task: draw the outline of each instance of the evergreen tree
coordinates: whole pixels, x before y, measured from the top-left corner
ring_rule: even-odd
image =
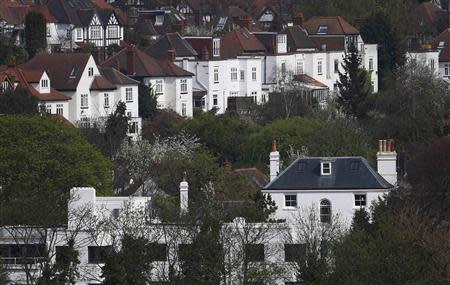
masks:
[[[129,118],[126,115],[126,104],[123,102],[119,102],[115,111],[115,112],[110,115],[109,116],[106,122],[105,132],[106,148],[104,152],[107,156],[112,157],[114,156],[125,138],[127,137],[128,126],[128,122]]]
[[[41,13],[37,12],[29,12],[26,17],[25,22],[25,34],[26,48],[31,58],[36,54],[45,50],[47,44],[46,39],[47,30],[46,25],[46,19]]]
[[[29,94],[24,89],[18,88],[12,92],[8,92],[0,96],[0,114],[37,114],[39,112],[37,99]]]
[[[362,230],[363,231],[368,232],[370,227],[370,218],[368,212],[363,208],[356,210],[353,218],[351,227],[352,231],[358,230]]]
[[[337,102],[343,112],[351,116],[353,116],[359,119],[364,119],[367,115],[367,101],[371,93],[372,86],[371,85],[370,76],[366,70],[361,67],[361,58],[355,45],[354,44],[350,44],[342,65],[344,73],[339,72],[339,81],[337,82],[339,90],[339,94],[337,100]]]
[[[151,118],[156,112],[157,110],[157,97],[154,93],[153,88],[142,83],[140,83],[138,88],[139,104],[139,116],[145,119]]]

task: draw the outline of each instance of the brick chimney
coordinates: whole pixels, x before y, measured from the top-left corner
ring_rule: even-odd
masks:
[[[304,26],[304,16],[302,12],[295,12],[292,17],[293,21],[293,24],[302,27]]]
[[[99,50],[96,48],[94,48],[91,53],[92,56],[94,60],[97,65],[100,63],[99,60]]]
[[[277,149],[277,145],[276,140],[273,140],[272,143],[272,150],[270,154],[270,181],[272,181],[278,176],[280,169],[280,155]]]
[[[379,150],[377,154],[377,170],[380,175],[388,182],[393,185],[397,185],[397,154],[395,150],[395,142],[392,138],[387,140],[379,140]]]
[[[134,62],[135,58],[135,54],[134,45],[133,47],[132,45],[127,47],[126,56],[127,72],[128,74],[126,75],[134,75],[135,73],[135,64]]]
[[[244,27],[250,30],[251,25],[252,17],[248,15],[245,15],[240,18],[241,26],[242,27]]]
[[[176,56],[176,52],[175,49],[169,49],[168,52],[168,60],[170,61],[174,61]]]
[[[205,45],[202,50],[201,57],[201,58],[205,60],[209,60],[210,58],[210,53],[207,47]]]

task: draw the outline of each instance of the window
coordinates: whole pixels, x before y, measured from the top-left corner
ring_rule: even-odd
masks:
[[[56,114],[61,115],[63,115],[63,104],[56,104]]]
[[[297,60],[296,67],[296,71],[297,75],[300,75],[304,73],[304,70],[303,61],[299,60]]]
[[[186,103],[182,103],[182,115],[183,117],[187,116],[187,105]]]
[[[237,68],[231,68],[231,81],[237,81]]]
[[[266,96],[267,95],[263,94],[262,93],[261,98],[262,103],[266,103]]]
[[[331,204],[329,200],[325,199],[322,199],[320,203],[320,221],[323,223],[331,223]]]
[[[105,263],[105,260],[108,253],[111,249],[111,247],[107,246],[89,246],[88,249],[88,263],[95,264],[101,263]]]
[[[2,89],[0,91],[1,91],[5,92],[9,90],[9,84],[7,80],[6,80],[2,82]]]
[[[321,165],[321,175],[331,175],[331,162],[322,162]]]
[[[240,80],[243,81],[245,80],[245,71],[244,70],[240,70]]]
[[[47,79],[43,79],[42,81],[41,79],[41,87],[44,88],[48,88],[48,80]]]
[[[373,71],[373,58],[369,58],[369,71]]]
[[[128,127],[128,133],[132,134],[136,134],[138,131],[138,123],[136,122],[131,122]]]
[[[192,257],[192,252],[195,250],[192,245],[193,244],[179,244],[178,247],[178,258],[180,261],[184,261],[188,260],[191,255]]]
[[[163,92],[163,80],[156,80],[155,83],[155,94],[158,95],[162,94]]]
[[[49,26],[47,26],[46,29],[46,35],[47,37],[51,37],[51,31]]]
[[[132,117],[132,112],[130,111],[127,112],[127,117],[130,118]]]
[[[245,247],[245,258],[247,262],[260,262],[264,261],[264,244],[246,244]]]
[[[328,26],[320,25],[322,26],[319,26],[317,33],[318,34],[327,34],[328,32]]]
[[[252,93],[251,91],[251,96],[252,96],[254,104],[255,103],[257,103],[257,91],[253,91]]]
[[[91,77],[93,76],[94,72],[93,67],[89,67],[88,70],[88,76]]]
[[[433,72],[434,72],[435,66],[435,61],[436,60],[432,59],[430,61],[430,68],[432,71]]]
[[[180,86],[181,92],[182,94],[187,93],[187,79],[181,79],[180,82],[181,88]]]
[[[118,219],[120,215],[120,209],[117,208],[112,210],[112,215],[114,219]]]
[[[282,75],[285,75],[286,73],[286,62],[282,62],[281,65],[281,71]]]
[[[126,88],[126,102],[132,102],[133,100],[133,92],[132,88]]]
[[[91,26],[90,29],[90,38],[93,39],[101,39],[101,27],[99,26]]]
[[[339,69],[339,61],[340,60],[336,59],[334,61],[334,73],[338,73]]]
[[[286,43],[286,41],[287,35],[282,34],[278,34],[280,35],[277,35],[277,42],[280,44]]]
[[[51,114],[52,112],[51,104],[48,104],[44,107],[46,107],[46,113]]]
[[[355,203],[355,207],[365,207],[366,205],[366,194],[355,194],[354,197]]]
[[[323,74],[322,67],[322,60],[319,60],[317,63],[317,71],[318,75],[322,75]]]
[[[72,33],[71,29],[67,29],[66,33],[66,37],[70,39],[72,37]]]
[[[285,261],[288,262],[298,262],[302,260],[302,259],[306,257],[306,244],[286,244],[284,245],[285,257]]]
[[[56,246],[55,250],[56,252],[56,262],[59,264],[65,264],[68,260],[71,248],[68,246]]]
[[[257,69],[258,68],[254,67],[252,69],[252,80],[255,81],[257,80]]]
[[[82,28],[77,28],[76,31],[76,39],[78,40],[82,40]]]
[[[239,92],[234,91],[230,91],[229,97],[230,96],[231,97],[235,97],[239,96]]]
[[[83,109],[88,108],[88,94],[81,94],[81,108]]]
[[[166,244],[150,243],[149,245],[148,243],[148,248],[150,256],[150,261],[166,261],[166,258],[167,248]]]
[[[109,108],[109,95],[108,93],[104,93],[104,106],[105,108]]]
[[[116,39],[119,38],[119,27],[115,25],[111,26],[108,26],[107,29],[107,37],[111,39],[112,38]]]
[[[218,67],[214,67],[213,75],[214,79],[214,83],[218,83],[219,81],[219,69]]]
[[[220,39],[213,39],[213,56],[220,56]]]
[[[285,195],[285,207],[297,207],[297,195],[293,195],[292,194],[288,195]]]
[[[0,262],[4,264],[35,264],[44,257],[45,248],[45,244],[0,244]]]
[[[444,69],[444,75],[446,76],[450,76],[450,64],[445,64]]]
[[[155,22],[155,26],[162,26],[164,21],[164,16],[162,15],[156,15]]]
[[[213,106],[217,106],[218,104],[218,96],[219,95],[215,94],[213,96]]]

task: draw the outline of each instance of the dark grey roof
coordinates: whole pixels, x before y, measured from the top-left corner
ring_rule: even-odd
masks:
[[[266,186],[263,190],[314,190],[337,189],[388,189],[394,187],[390,184],[370,166],[366,159],[359,157],[309,157],[307,158],[299,158],[296,160],[275,179]],[[331,162],[331,175],[321,175],[321,161],[327,161]]]
[[[174,49],[177,57],[195,57],[198,55],[197,53],[188,42],[177,33],[169,33],[159,38],[151,47],[149,47],[146,51],[152,56],[156,58],[162,59],[166,59],[168,55],[168,50]]]
[[[299,49],[316,49],[316,45],[307,34],[307,33],[304,29],[297,25],[298,26],[294,26],[286,27],[284,31],[287,35],[288,45],[290,51],[295,51]]]

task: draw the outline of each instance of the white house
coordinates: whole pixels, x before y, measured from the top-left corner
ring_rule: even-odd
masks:
[[[284,219],[289,220],[298,208],[305,208],[315,205],[320,212],[320,217],[323,222],[329,221],[333,215],[338,213],[349,226],[355,210],[362,208],[366,208],[393,189],[397,182],[397,172],[396,165],[397,157],[392,140],[382,140],[377,155],[378,173],[371,167],[366,159],[361,157],[301,157],[296,160],[282,172],[279,173],[280,157],[275,144],[270,155],[270,183],[261,191],[266,194],[270,194],[278,207],[274,217],[278,219]]]
[[[140,133],[141,119],[138,113],[138,82],[127,77],[116,70],[106,69],[99,69],[93,58],[90,54],[74,53],[71,54],[56,53],[52,54],[39,54],[23,65],[23,68],[30,69],[42,69],[46,70],[52,82],[54,88],[71,99],[68,106],[68,120],[75,124],[86,123],[95,120],[102,120],[109,114],[115,111],[115,107],[119,101],[125,102],[127,108],[126,113],[130,120],[132,135],[134,136]]]

